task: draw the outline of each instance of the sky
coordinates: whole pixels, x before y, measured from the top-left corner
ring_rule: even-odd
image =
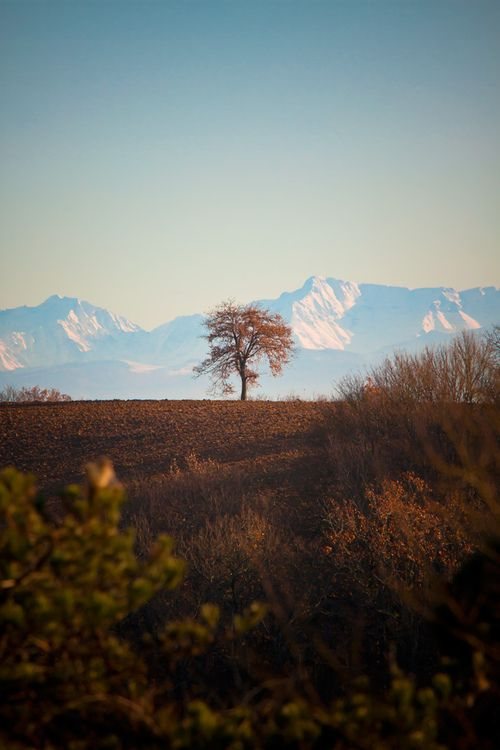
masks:
[[[380,0],[222,1],[0,0],[0,308],[38,304],[54,293],[86,299],[151,328],[179,315],[207,310],[224,299],[272,298],[299,287],[311,275],[414,287],[443,285],[459,288],[500,284],[500,3],[496,0]]]

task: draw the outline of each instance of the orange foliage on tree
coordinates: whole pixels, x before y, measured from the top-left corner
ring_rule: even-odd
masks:
[[[292,330],[278,313],[273,313],[255,304],[240,305],[230,300],[224,302],[209,312],[204,323],[208,332],[206,336],[210,349],[208,356],[193,370],[197,375],[209,374],[212,380],[214,391],[224,394],[232,393],[234,388],[230,381],[231,376],[238,375],[241,380],[241,400],[246,400],[248,389],[257,384],[259,376],[256,366],[261,360],[267,360],[271,373],[276,377],[290,360],[293,350]]]

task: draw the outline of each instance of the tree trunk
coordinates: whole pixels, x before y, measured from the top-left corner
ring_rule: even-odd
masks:
[[[241,377],[242,386],[241,389],[241,395],[240,400],[246,400],[247,398],[247,383],[246,376],[242,374]]]

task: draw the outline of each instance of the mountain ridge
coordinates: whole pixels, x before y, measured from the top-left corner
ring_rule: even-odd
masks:
[[[406,287],[360,283],[319,276],[310,276],[299,289],[284,292],[274,299],[255,300],[260,304],[282,315],[292,328],[299,356],[288,370],[285,381],[292,390],[323,387],[325,380],[316,370],[329,367],[333,378],[341,371],[344,375],[347,364],[362,366],[397,348],[416,350],[426,345],[448,340],[450,336],[462,330],[480,331],[500,321],[500,291],[494,285],[457,290],[451,287]],[[138,384],[117,388],[122,395],[142,393],[139,381],[148,387],[155,382],[155,393],[161,393],[162,378],[169,387],[176,381],[180,393],[199,393],[180,381],[190,377],[191,369],[206,353],[203,323],[204,317],[201,313],[179,316],[148,331],[128,319],[79,298],[52,295],[38,306],[23,306],[0,311],[0,383],[30,380],[30,373],[44,379],[52,374],[69,392],[79,366],[91,373],[91,363],[99,363],[103,373],[112,370],[120,375],[132,374]],[[275,381],[264,378],[265,386],[275,392]],[[90,392],[83,381],[83,393],[92,392],[95,397],[109,388]],[[110,362],[122,363],[111,369]]]

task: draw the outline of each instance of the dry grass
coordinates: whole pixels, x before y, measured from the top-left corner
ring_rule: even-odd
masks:
[[[188,563],[187,579],[175,595],[160,595],[126,626],[137,634],[157,631],[169,617],[196,615],[205,600],[218,603],[225,624],[257,598],[267,601],[270,617],[247,641],[273,673],[305,670],[326,695],[342,672],[342,680],[366,672],[383,682],[389,645],[394,643],[401,664],[417,673],[429,673],[436,666],[433,639],[421,613],[432,603],[431,587],[436,577],[449,578],[476,543],[478,527],[488,525],[495,506],[491,505],[492,479],[498,467],[498,416],[496,408],[469,405],[437,406],[398,404],[372,393],[347,403],[170,401],[158,402],[75,402],[66,404],[10,405],[0,408],[0,464],[11,463],[37,474],[46,493],[80,477],[85,463],[99,455],[109,455],[128,491],[123,524],[135,526],[137,555],[146,556],[158,532],[174,535],[178,550]],[[210,666],[234,684],[234,654],[230,654],[232,677],[225,674],[228,655],[221,651]]]

